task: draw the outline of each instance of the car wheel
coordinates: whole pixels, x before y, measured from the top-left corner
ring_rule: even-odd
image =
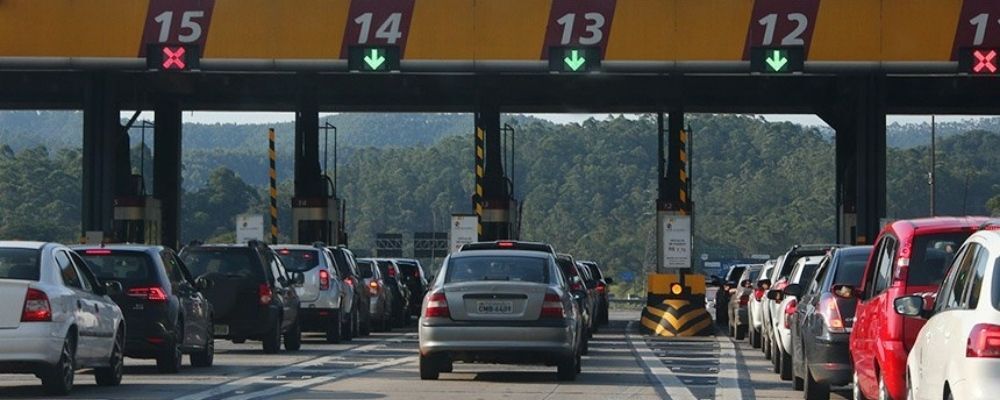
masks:
[[[804,379],[793,375],[793,379],[792,377],[793,385],[793,389],[797,391],[803,391],[804,389]]]
[[[72,390],[74,381],[76,344],[75,338],[71,335],[65,339],[59,360],[55,365],[48,367],[46,372],[42,374],[42,379],[43,389],[46,394],[53,395],[66,395]]]
[[[439,372],[444,373],[453,373],[453,361],[449,358],[443,357],[439,360]]]
[[[357,306],[352,312],[352,327],[351,325],[352,333],[351,332],[352,338],[361,337],[361,317],[360,319],[361,314]]]
[[[737,340],[741,340],[745,339],[747,330],[747,326],[745,325],[738,325],[736,328],[736,332],[735,339]]]
[[[589,353],[589,339],[585,338],[582,340],[581,349],[581,354],[586,355],[590,354]]]
[[[791,355],[781,350],[779,350],[780,354],[779,367],[780,374],[780,378],[785,381],[792,380],[792,368]]]
[[[421,355],[419,357],[419,366],[420,376],[421,380],[437,380],[439,377],[439,371],[436,364],[436,360],[438,358],[432,355],[427,356]]]
[[[867,400],[864,395],[860,388],[859,379],[857,371],[854,371],[852,377],[852,400]]]
[[[761,348],[764,355],[765,359],[770,360],[771,358],[771,346],[769,338],[768,338],[765,333],[761,339]]]
[[[770,345],[770,349],[772,368],[772,372],[776,373],[780,373],[780,350],[775,343],[772,338]]]
[[[352,316],[352,312],[341,312],[341,341],[349,341],[352,339],[351,330],[352,322],[351,320]]]
[[[882,376],[881,371],[879,375],[878,388],[878,400],[891,400],[891,397],[888,392],[883,375]]]
[[[333,316],[330,321],[328,321],[326,329],[326,343],[338,343],[341,341],[342,325],[342,319],[341,312],[339,310],[332,312]]]
[[[281,344],[281,328],[282,316],[278,315],[272,327],[265,335],[262,341],[263,352],[266,354],[275,354],[279,352]]]
[[[95,368],[94,370],[97,386],[118,386],[122,380],[124,365],[124,356],[123,352],[124,346],[124,332],[120,328],[117,332],[110,356],[108,367]]]
[[[183,356],[181,350],[181,341],[184,336],[178,323],[176,333],[166,343],[166,345],[159,357],[156,358],[157,370],[161,373],[176,373],[180,371]]]
[[[564,358],[559,361],[557,367],[557,378],[561,381],[572,381],[576,379],[579,355],[573,355]]]
[[[380,331],[385,332],[390,332],[392,328],[390,323],[391,317],[388,315],[383,315],[379,323],[380,327]]]
[[[828,384],[816,382],[807,366],[805,368],[804,393],[804,400],[828,400],[830,396],[830,388]],[[803,363],[807,365],[808,363]]]
[[[762,346],[761,334],[760,331],[751,328],[750,333],[751,331],[750,338],[751,346],[754,348],[761,348]]]
[[[371,332],[371,316],[370,311],[366,307],[365,317],[362,322],[361,320],[359,332],[360,330],[360,336],[369,336]]]
[[[284,346],[287,351],[297,351],[301,349],[301,343],[302,335],[300,321],[296,320],[290,328],[284,335]]]
[[[190,358],[192,366],[201,368],[210,367],[214,364],[214,338],[209,335],[202,350],[191,354]]]

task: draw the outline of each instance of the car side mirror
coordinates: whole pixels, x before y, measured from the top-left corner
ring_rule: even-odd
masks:
[[[757,288],[762,289],[767,289],[769,288],[771,283],[769,279],[762,279],[757,282]],[[764,287],[767,286],[767,288]]]
[[[851,285],[841,284],[837,284],[832,286],[831,291],[835,296],[846,299],[854,299],[859,297],[860,293],[855,287]]]
[[[780,301],[783,294],[781,291],[775,290],[769,290],[766,295],[768,299],[776,301]]]
[[[204,277],[200,277],[195,280],[195,285],[198,290],[203,291],[208,290],[214,287],[214,282],[210,279]]]
[[[896,313],[903,316],[915,318],[926,319],[928,313],[924,310],[924,299],[918,295],[910,295],[897,298],[893,301],[894,308]]]
[[[741,287],[746,288],[750,288],[751,286],[751,280],[747,279],[744,279],[740,284]]]
[[[614,284],[614,279],[610,277],[606,277],[608,278],[605,278],[605,282],[607,285],[611,285]]]
[[[788,296],[797,297],[801,297],[803,290],[802,286],[798,284],[790,284],[784,288],[782,292]]]
[[[105,295],[120,295],[124,293],[124,289],[122,284],[117,281],[108,281],[104,282],[103,289]]]

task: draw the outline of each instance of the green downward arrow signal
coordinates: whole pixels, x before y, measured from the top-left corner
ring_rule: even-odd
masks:
[[[571,50],[571,56],[563,58],[565,63],[572,71],[578,71],[586,62],[585,58],[579,56],[579,50]]]
[[[776,72],[781,71],[784,66],[788,63],[788,59],[782,56],[780,50],[774,50],[771,56],[765,60],[767,64],[771,67],[772,71]]]
[[[379,55],[378,49],[370,49],[370,55],[364,57],[364,61],[372,70],[376,70],[386,61],[385,57]]]

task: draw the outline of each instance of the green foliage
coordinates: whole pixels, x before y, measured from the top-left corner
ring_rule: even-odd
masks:
[[[990,211],[991,215],[994,216],[1000,217],[1000,194],[993,197],[988,201],[986,206]]]
[[[182,240],[205,239],[224,234],[235,229],[235,217],[261,202],[260,196],[255,188],[247,184],[231,170],[222,166],[213,171],[204,187],[193,192],[187,193],[182,202]]]

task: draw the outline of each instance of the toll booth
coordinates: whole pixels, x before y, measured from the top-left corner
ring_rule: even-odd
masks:
[[[664,337],[679,337],[706,336],[714,334],[715,330],[712,319],[706,308],[706,289],[705,276],[698,274],[683,273],[677,274],[649,274],[647,281],[647,303],[640,320],[642,328],[647,334]]]
[[[331,244],[346,244],[347,240],[342,217],[344,206],[343,200],[333,197],[306,198],[297,197],[292,199],[292,242],[300,244],[309,244],[319,242]]]
[[[122,243],[161,244],[161,236],[162,218],[160,201],[150,196],[115,197],[113,209],[113,236],[110,241]]]

